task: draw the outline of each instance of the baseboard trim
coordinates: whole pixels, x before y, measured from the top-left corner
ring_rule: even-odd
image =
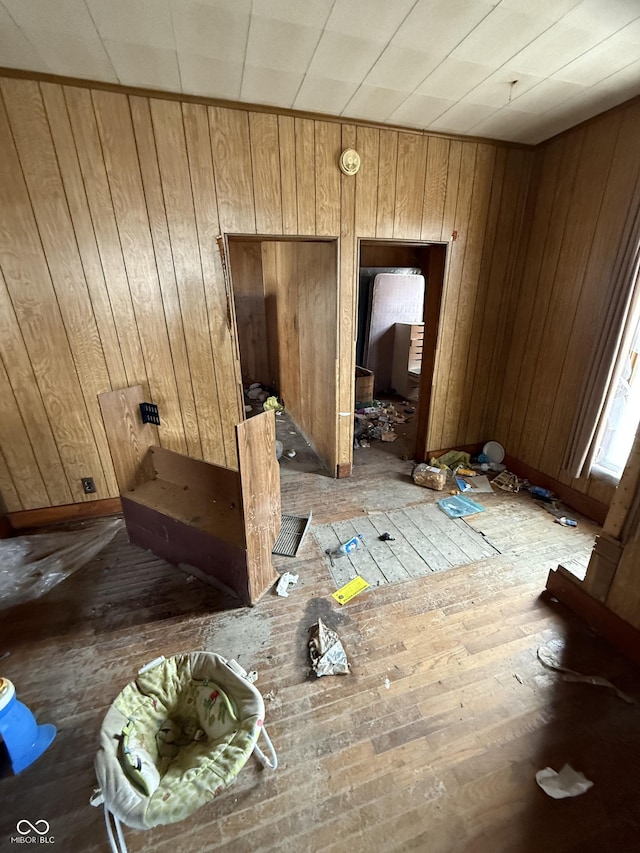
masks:
[[[100,500],[29,510],[8,513],[7,518],[13,531],[61,523],[71,521],[112,515],[122,512],[120,498],[109,498]]]
[[[604,524],[608,511],[608,506],[569,486],[515,458],[507,455],[504,462],[507,466],[508,470],[520,477],[528,479],[531,483],[551,490],[565,503],[572,508],[601,525]]]
[[[6,515],[5,516],[0,517],[0,539],[10,538],[13,534],[13,529]]]
[[[559,567],[557,570],[550,570],[545,589],[566,606],[577,616],[602,636],[627,657],[640,665],[640,631],[627,622],[592,596],[585,590],[581,581]]]

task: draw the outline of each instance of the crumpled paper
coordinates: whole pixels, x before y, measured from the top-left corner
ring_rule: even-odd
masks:
[[[345,650],[336,632],[326,626],[319,617],[317,625],[313,626],[311,637],[308,644],[312,667],[317,676],[345,674],[349,674],[349,665]]]
[[[536,782],[551,798],[558,799],[577,796],[585,792],[593,786],[593,782],[589,780],[581,773],[575,770],[570,765],[565,764],[562,769],[558,772],[549,767],[544,768],[536,773]]]
[[[287,571],[281,575],[277,584],[276,589],[277,594],[282,597],[288,597],[289,593],[289,587],[297,584],[300,575],[293,575]]]

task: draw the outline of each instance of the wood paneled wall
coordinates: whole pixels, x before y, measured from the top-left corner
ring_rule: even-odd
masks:
[[[162,446],[219,464],[235,465],[234,424],[243,417],[233,315],[216,239],[221,232],[243,234],[325,235],[339,237],[337,400],[336,420],[338,458],[346,466],[351,461],[352,418],[337,415],[352,410],[356,319],[358,237],[450,242],[428,444],[435,449],[490,438],[502,377],[506,323],[502,308],[518,239],[532,153],[523,149],[267,113],[259,113],[44,82],[5,78],[0,83],[0,489],[10,511],[116,496],[117,489],[97,399],[100,392],[140,384],[160,409]],[[363,166],[355,179],[338,172],[337,155],[345,147],[357,147]],[[84,496],[79,481],[84,475],[96,478],[97,494]]]
[[[629,214],[632,195],[640,173],[640,105],[635,104],[548,143],[536,152],[532,183],[514,282],[513,304],[505,303],[510,341],[495,423],[496,438],[504,444],[510,455],[605,504],[609,504],[614,487],[590,478],[571,479],[561,467],[582,388],[583,377],[598,331],[598,319],[609,298],[609,282],[624,225]]]

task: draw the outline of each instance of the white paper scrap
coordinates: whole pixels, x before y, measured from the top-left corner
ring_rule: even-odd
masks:
[[[577,796],[584,793],[593,786],[593,782],[589,780],[581,773],[575,770],[570,765],[565,764],[559,773],[549,767],[544,768],[536,773],[536,782],[551,798],[558,799]]]
[[[279,579],[276,589],[277,594],[282,597],[288,597],[289,593],[288,590],[290,586],[295,585],[298,581],[300,575],[294,575],[288,572],[284,572]]]

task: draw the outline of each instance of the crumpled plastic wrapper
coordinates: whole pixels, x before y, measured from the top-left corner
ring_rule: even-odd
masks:
[[[284,572],[280,577],[276,587],[277,596],[285,597],[289,597],[289,587],[298,583],[299,575],[294,575],[288,572]]]
[[[59,583],[86,564],[106,546],[125,525],[121,517],[96,523],[85,529],[70,531],[58,531],[17,537],[0,540],[0,610],[25,601],[39,597],[47,593]]]
[[[559,799],[578,796],[584,793],[593,786],[593,782],[589,780],[581,773],[574,770],[570,765],[565,764],[562,769],[558,772],[549,767],[542,769],[536,773],[536,780],[539,786],[552,798]]]
[[[319,617],[317,625],[313,626],[311,637],[309,641],[309,649],[312,667],[318,677],[328,675],[349,674],[349,665],[345,651],[336,632],[326,626]]]

